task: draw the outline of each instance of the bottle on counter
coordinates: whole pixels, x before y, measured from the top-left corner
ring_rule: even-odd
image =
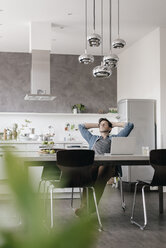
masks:
[[[13,139],[17,140],[17,131],[13,130]]]
[[[13,134],[13,139],[17,140],[18,133],[17,132],[18,125],[19,124],[15,123],[13,125],[13,129],[12,136]]]
[[[7,129],[4,129],[4,138],[3,136],[4,140],[7,140]]]

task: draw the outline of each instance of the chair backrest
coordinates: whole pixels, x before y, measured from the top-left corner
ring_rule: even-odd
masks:
[[[85,150],[77,149],[79,150],[73,149],[75,150],[69,150],[57,151],[57,164],[66,167],[80,167],[92,165],[94,161],[94,151],[92,150]]]
[[[155,170],[153,178],[151,184],[153,186],[166,186],[166,149],[157,149],[155,150],[151,150],[150,153],[150,163],[151,165],[154,169]]]
[[[57,166],[61,169],[62,173],[62,175],[61,180],[64,187],[81,187],[91,185],[95,182],[97,175],[97,167],[96,169],[96,173],[92,173],[92,167],[94,160],[94,151],[92,150],[82,150],[78,149],[80,150],[70,150],[58,151],[57,154]]]

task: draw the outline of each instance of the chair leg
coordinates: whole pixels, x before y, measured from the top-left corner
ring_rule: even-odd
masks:
[[[124,212],[126,208],[125,200],[124,199],[124,195],[123,188],[122,179],[120,175],[119,176],[120,186],[121,200],[121,205]]]
[[[135,185],[134,197],[133,202],[132,210],[131,219],[130,218],[131,223],[136,225],[142,230],[144,230],[145,226],[146,228],[147,222],[147,218],[146,207],[145,198],[145,194],[144,190],[146,186],[145,184],[142,188],[142,200],[143,204],[144,220],[144,225],[140,225],[138,222],[134,221],[134,212],[135,208],[136,196],[138,181]]]
[[[93,192],[93,196],[95,205],[96,211],[97,216],[99,225],[99,231],[102,231],[103,229],[103,228],[100,217],[98,208],[97,203],[95,191],[94,187],[89,187],[91,188]]]
[[[71,197],[71,207],[73,210],[73,200],[74,188],[72,188]]]
[[[73,204],[74,192],[74,188],[72,188],[71,197],[71,208],[74,209]],[[82,195],[81,188],[79,188],[80,197],[80,201],[82,199]]]
[[[144,229],[146,227],[147,223],[147,213],[146,208],[145,195],[145,191],[144,190],[147,185],[144,185],[142,188],[142,197],[143,205],[144,219],[144,226],[142,228]]]
[[[135,208],[136,197],[137,189],[138,181],[135,185],[134,195],[133,200],[132,211],[130,220],[133,225],[134,221],[133,223],[134,216],[134,212]]]
[[[87,214],[89,214],[89,190],[87,186],[86,189],[86,194],[87,208]]]
[[[46,208],[46,181],[44,181],[44,190],[43,194],[44,208],[44,212]]]
[[[82,199],[82,195],[81,188],[79,188],[80,198],[81,201]]]
[[[49,191],[50,185],[47,185],[46,193],[45,202],[45,207],[44,212],[45,210],[44,214],[45,216],[45,220],[47,220],[47,205],[49,198]]]
[[[51,227],[52,229],[54,225],[53,216],[53,190],[51,187],[50,192],[50,203],[51,217]]]

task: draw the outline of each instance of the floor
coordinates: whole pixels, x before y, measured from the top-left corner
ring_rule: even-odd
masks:
[[[146,192],[146,199],[148,215],[148,225],[146,230],[142,231],[137,227],[131,224],[130,223],[131,206],[133,193],[125,193],[125,199],[127,207],[125,212],[121,209],[120,198],[120,194],[118,189],[114,189],[108,184],[101,200],[99,208],[103,226],[104,226],[104,231],[98,234],[98,240],[94,248],[117,248],[121,247],[126,248],[162,248],[166,247],[166,213],[159,216],[158,209],[158,196],[157,192]],[[11,201],[5,200],[0,200],[0,225],[12,226],[18,217],[14,211]],[[56,207],[58,211],[58,216],[56,217],[60,220],[62,225],[66,223],[71,219],[75,218],[74,212],[72,210],[70,206],[70,200],[56,200]],[[137,199],[137,203],[138,203],[135,215],[139,220],[143,220],[141,200],[141,195],[139,192]],[[79,203],[79,200],[75,200],[75,206],[77,207]],[[164,202],[166,207],[166,196]]]

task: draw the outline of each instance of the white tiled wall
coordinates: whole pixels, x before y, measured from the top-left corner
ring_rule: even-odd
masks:
[[[27,119],[31,121],[32,122],[28,125],[27,132],[29,128],[35,128],[35,133],[39,135],[41,134],[45,134],[49,133],[49,126],[52,126],[55,131],[55,138],[54,136],[55,141],[63,141],[68,139],[70,133],[70,137],[74,140],[78,141],[84,141],[79,132],[80,131],[65,131],[65,127],[67,123],[72,124],[74,124],[77,129],[79,123],[90,122],[90,123],[94,123],[98,122],[98,119],[102,117],[108,118],[111,121],[117,121],[116,116],[116,114],[75,114],[77,115],[71,114],[62,114],[32,113],[0,113],[0,132],[3,132],[4,128],[7,128],[12,129],[13,124],[17,122],[19,130],[21,128],[22,124],[25,124],[25,119]],[[94,129],[93,132],[95,134],[99,134],[97,129]],[[115,133],[118,131],[114,128],[113,133]]]

